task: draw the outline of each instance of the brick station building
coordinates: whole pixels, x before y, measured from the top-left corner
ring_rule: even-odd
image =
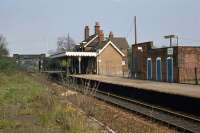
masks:
[[[73,73],[86,74],[96,74],[101,75],[116,76],[120,76],[120,77],[129,75],[128,74],[128,60],[127,56],[128,52],[128,48],[129,46],[127,41],[126,38],[122,37],[115,37],[113,33],[111,32],[110,32],[108,37],[104,37],[104,33],[99,23],[97,21],[94,27],[94,33],[90,35],[90,31],[89,26],[85,26],[84,33],[84,40],[80,42],[80,44],[76,46],[74,51],[72,52],[65,52],[52,55],[51,57],[54,58],[66,59],[71,65],[71,71],[73,75]]]
[[[196,83],[199,79],[200,81],[200,47],[190,46],[177,46],[161,48],[153,48],[153,42],[143,42],[145,43],[141,43],[134,45],[132,45],[132,76],[137,79],[150,80],[162,81],[167,82],[188,83]]]
[[[108,37],[105,37],[104,34],[103,30],[102,30],[100,25],[97,21],[94,27],[94,34],[90,35],[90,30],[89,26],[85,26],[84,33],[84,39],[80,44],[77,49],[77,51],[88,52],[95,52],[97,53],[96,60],[96,74],[102,75],[115,76],[127,76],[128,74],[128,60],[127,56],[128,52],[128,48],[129,46],[127,41],[126,38],[122,37],[115,37],[113,33],[114,32],[110,32]]]

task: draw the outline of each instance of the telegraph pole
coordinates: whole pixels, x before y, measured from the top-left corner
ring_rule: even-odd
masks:
[[[135,46],[137,43],[137,19],[135,15],[134,18],[134,33],[135,41],[134,39],[135,42]],[[131,54],[132,52],[131,57],[131,78],[134,78],[134,74],[133,65],[133,55],[132,51],[133,53],[133,49],[131,49]]]
[[[69,33],[68,32],[67,41],[67,48],[69,51],[70,47],[70,39],[69,41],[70,37]]]
[[[135,44],[137,44],[137,19],[135,15],[134,19],[134,23],[135,31],[134,35],[135,33]]]

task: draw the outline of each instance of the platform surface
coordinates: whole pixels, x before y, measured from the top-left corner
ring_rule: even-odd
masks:
[[[160,82],[144,80],[137,80],[124,78],[118,77],[114,77],[98,75],[70,75],[73,77],[86,79],[90,80],[94,80],[102,82],[107,83],[124,86],[131,87],[139,89],[148,90],[164,93],[173,94],[183,96],[191,97],[196,98],[200,98],[200,85],[194,85],[184,84],[172,83]]]
[[[61,71],[57,70],[59,71],[42,71],[42,73],[47,73],[51,74],[60,73],[65,73],[67,71]]]

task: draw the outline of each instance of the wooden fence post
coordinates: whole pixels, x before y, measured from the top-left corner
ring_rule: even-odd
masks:
[[[198,85],[198,74],[197,67],[195,67],[195,79],[196,83],[195,81],[196,85]]]

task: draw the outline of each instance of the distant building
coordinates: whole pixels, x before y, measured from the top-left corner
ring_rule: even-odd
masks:
[[[33,55],[26,55],[14,54],[13,57],[19,65],[20,66],[24,69],[28,71],[40,71],[43,67],[43,61],[44,61],[46,56],[45,54]]]
[[[152,80],[168,82],[190,83],[193,83],[197,81],[195,80],[200,80],[200,47],[184,46],[177,46],[161,48],[153,48],[153,42],[144,42],[146,43],[141,43],[134,45],[132,45],[132,73],[133,77],[137,79]]]

